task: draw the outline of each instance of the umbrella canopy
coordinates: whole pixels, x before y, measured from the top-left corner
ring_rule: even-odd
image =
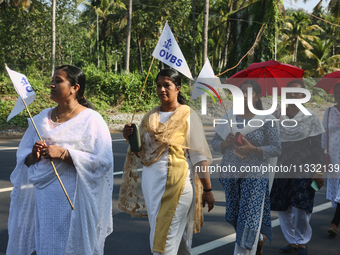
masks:
[[[340,82],[340,71],[336,71],[327,75],[320,80],[314,87],[318,87],[323,89],[329,94],[334,93],[333,89],[335,84]]]
[[[278,88],[285,87],[289,81],[302,79],[302,76],[305,71],[295,66],[278,62],[274,60],[270,60],[270,61],[255,63],[252,64],[247,68],[235,74],[228,79],[227,79],[226,83],[238,86],[239,87],[244,81],[249,80],[254,80],[258,82],[261,86],[262,90],[261,96],[271,95],[273,86]],[[280,95],[280,90],[278,90],[278,94]]]

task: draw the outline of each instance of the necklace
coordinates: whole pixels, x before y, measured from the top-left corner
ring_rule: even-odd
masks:
[[[55,118],[56,116],[56,122],[59,123],[59,121],[64,119],[70,115],[72,114],[79,104],[79,102],[72,110],[71,112],[64,117],[60,119],[57,117],[57,112]],[[55,110],[58,112],[58,109]]]

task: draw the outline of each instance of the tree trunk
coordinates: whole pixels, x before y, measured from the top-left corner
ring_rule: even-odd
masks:
[[[294,58],[293,62],[297,62],[297,58],[298,46],[299,39],[297,35],[296,39],[296,43],[295,47]]]
[[[139,36],[137,36],[137,45],[139,56],[139,72],[142,73],[143,73],[143,66],[142,53],[141,44]]]
[[[227,30],[225,38],[225,43],[223,53],[222,52],[223,58],[222,65],[220,70],[220,72],[223,66],[227,66],[227,59],[228,53],[228,49],[229,43],[228,45],[231,29],[231,23],[227,21]],[[229,12],[230,14],[233,10],[233,1],[231,1],[230,6]]]
[[[105,66],[106,70],[108,70],[107,55],[107,43],[106,30],[106,26],[107,22],[104,18],[102,25],[102,35],[104,47],[104,56]]]
[[[274,47],[274,59],[276,62],[277,58],[277,24],[276,15],[275,17],[275,29],[274,38],[275,42]]]
[[[56,5],[56,0],[53,0],[52,3],[52,45],[51,62],[51,75],[53,78],[55,67],[55,49],[56,45],[55,38],[55,23]]]
[[[207,57],[208,36],[208,28],[209,10],[209,0],[204,0],[204,9],[203,13],[204,17],[203,24],[203,32],[202,45],[202,68],[204,64]]]
[[[114,70],[116,74],[117,72],[117,48],[114,35],[112,37],[113,48],[116,50],[114,50],[115,56],[115,69]]]
[[[119,39],[120,39],[119,35],[119,31],[117,31],[117,36],[116,40],[117,39],[116,53],[117,55],[115,56],[119,56],[117,58],[119,57],[119,63],[120,73],[122,73],[121,59],[123,57],[118,55],[122,53],[118,51],[119,47]],[[117,73],[118,71],[118,66],[117,68]]]
[[[106,42],[106,38],[105,35],[103,39],[104,49],[104,56],[105,66],[106,70],[108,70],[107,55],[107,47]]]
[[[115,51],[115,72],[116,74],[118,69],[117,66],[117,55],[118,53],[116,49]]]
[[[221,70],[222,62],[223,61],[222,56],[222,51],[221,46],[218,50],[217,57],[217,64],[219,72],[220,74]]]
[[[192,35],[193,39],[192,48],[192,75],[195,79],[195,57],[196,53],[195,51],[196,33],[195,15],[195,0],[192,0],[192,25],[193,23],[192,30]]]
[[[96,14],[97,29],[97,59],[98,61],[97,64],[98,69],[100,65],[99,52],[99,34],[98,19],[98,5],[96,11],[97,16]]]
[[[129,73],[129,68],[130,50],[130,46],[131,34],[131,30],[132,12],[132,0],[129,0],[128,15],[127,29],[126,46],[126,50],[125,67],[126,73]]]

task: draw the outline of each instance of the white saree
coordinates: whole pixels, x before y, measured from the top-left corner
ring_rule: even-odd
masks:
[[[185,154],[187,163],[188,171],[187,175],[185,179],[184,188],[177,205],[167,234],[167,238],[165,246],[164,253],[158,252],[153,252],[153,254],[190,254],[192,240],[195,198],[195,175],[193,167],[196,163],[207,160],[207,157],[191,150],[186,150]],[[157,222],[157,218],[162,202],[162,198],[165,192],[169,168],[169,149],[167,149],[159,160],[148,166],[143,166],[142,188],[145,201],[147,207],[148,217],[151,229],[150,234],[150,247],[153,251],[155,234]],[[190,141],[190,126],[194,126],[196,129],[201,127],[199,120],[193,117],[191,117],[186,120],[187,124],[187,130],[186,137],[187,141]],[[164,124],[173,113],[174,112],[160,112],[160,123]],[[145,144],[153,144],[148,133],[145,133]]]
[[[6,254],[30,254],[36,250],[38,255],[43,254],[103,254],[105,238],[113,231],[112,216],[113,162],[111,139],[110,133],[106,124],[100,114],[90,109],[86,109],[67,122],[58,124],[51,121],[50,115],[52,108],[44,110],[33,118],[40,134],[48,145],[57,145],[68,150],[74,163],[74,167],[60,160],[53,160],[57,170],[75,208],[73,212],[55,175],[49,159],[43,159],[28,168],[24,163],[27,156],[31,153],[33,145],[39,139],[29,119],[29,127],[21,141],[17,153],[17,165],[11,175],[11,181],[14,186],[11,196],[10,213],[8,223],[9,240]]]
[[[197,174],[190,170],[194,164],[203,160],[210,164],[212,160],[210,150],[205,138],[203,127],[199,118],[195,112],[191,112],[190,107],[183,105],[170,113],[161,112],[160,105],[154,108],[144,116],[140,126],[142,149],[139,155],[143,168],[142,179],[137,173],[138,165],[137,157],[128,149],[127,155],[124,167],[123,180],[120,190],[118,207],[124,211],[135,217],[146,216],[145,209],[147,209],[151,229],[150,236],[150,246],[154,254],[190,254],[192,234],[200,231],[200,227],[203,226],[202,191],[202,186],[199,180],[194,182],[198,178]]]

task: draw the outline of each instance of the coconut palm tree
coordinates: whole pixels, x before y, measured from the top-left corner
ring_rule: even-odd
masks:
[[[306,56],[312,61],[305,66],[309,66],[308,70],[311,70],[310,75],[321,78],[325,76],[325,75],[334,71],[340,70],[340,55],[332,55],[332,47],[333,43],[330,39],[322,40],[316,37],[311,44],[313,48],[312,50],[306,49],[305,52]]]
[[[282,42],[283,46],[290,47],[291,52],[293,53],[293,57],[292,61],[297,63],[297,58],[299,44],[304,48],[310,50],[314,49],[310,43],[310,42],[316,40],[317,36],[311,34],[312,31],[318,31],[323,32],[322,28],[315,24],[313,25],[309,25],[309,19],[307,15],[301,12],[294,12],[291,17],[288,17],[281,31],[282,33]]]
[[[92,4],[85,0],[79,0],[77,4],[83,4],[87,6],[90,10],[95,11],[96,15],[96,22],[90,30],[89,34],[90,38],[94,33],[95,28],[97,32],[97,45],[98,65],[99,68],[99,28],[100,30],[101,37],[103,41],[105,66],[108,70],[107,53],[107,37],[114,31],[111,31],[112,26],[112,22],[116,17],[116,13],[126,9],[125,5],[119,0],[109,2],[108,0],[104,1],[93,1]]]
[[[340,17],[340,2],[337,0],[330,0],[329,4],[328,5],[328,10],[331,15],[335,18],[337,23],[339,23]]]

